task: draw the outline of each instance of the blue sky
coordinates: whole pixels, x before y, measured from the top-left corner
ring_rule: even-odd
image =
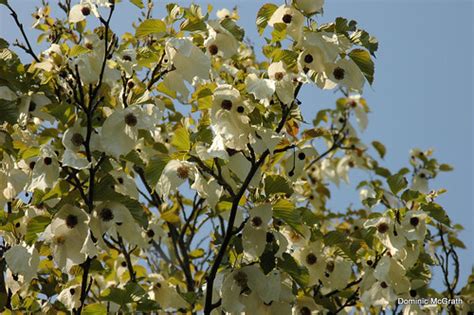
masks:
[[[364,94],[372,110],[368,129],[362,137],[368,143],[375,139],[384,143],[388,151],[384,165],[395,171],[408,163],[409,150],[414,147],[435,149],[435,154],[440,161],[452,164],[455,168],[454,172],[441,174],[431,188],[445,188],[449,191],[438,200],[447,210],[453,221],[464,225],[466,229],[460,236],[469,249],[460,252],[462,281],[463,286],[474,262],[474,242],[473,233],[474,218],[473,155],[474,151],[473,112],[473,40],[474,36],[473,3],[468,0],[393,1],[385,0],[335,0],[326,2],[324,15],[317,21],[328,22],[339,16],[357,20],[361,26],[378,38],[380,45],[377,53],[375,82],[372,88],[366,87]],[[239,23],[246,29],[246,33],[257,45],[262,42],[258,37],[254,24],[256,12],[261,5],[271,1],[252,0],[214,1],[194,1],[199,4],[211,3],[216,8],[238,6],[241,18]],[[319,109],[333,106],[338,96],[331,91],[322,91],[312,88],[305,88],[301,95],[303,113],[309,122]],[[119,33],[128,30],[138,13],[138,9],[124,2],[118,9],[113,25],[114,30]],[[343,209],[350,203],[358,204],[358,195],[348,187],[342,187],[333,194],[332,207]],[[31,13],[40,0],[10,0],[27,27],[32,24]],[[16,38],[19,34],[5,8],[0,7],[0,36],[9,40]],[[435,272],[435,283],[438,288],[441,283],[438,268]],[[191,1],[173,1],[187,6]],[[156,10],[159,15],[160,7]]]

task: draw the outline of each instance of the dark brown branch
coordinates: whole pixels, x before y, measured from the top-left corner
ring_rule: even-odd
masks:
[[[22,23],[20,22],[17,14],[13,8],[8,3],[4,3],[7,8],[9,9],[10,13],[19,29],[26,43],[27,47],[22,46],[24,45],[20,45],[18,46],[25,50],[29,55],[31,55],[36,62],[40,62],[40,60],[34,52],[26,34]]]

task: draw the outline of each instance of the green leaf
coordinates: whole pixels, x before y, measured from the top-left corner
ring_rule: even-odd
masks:
[[[269,4],[264,4],[259,10],[257,14],[257,17],[256,22],[259,34],[262,35],[267,25],[269,20],[278,7],[274,4],[268,3]]]
[[[203,257],[205,253],[204,249],[200,248],[194,250],[189,253],[189,257],[192,259],[195,259]]]
[[[9,47],[9,43],[5,40],[6,39],[0,38],[0,49],[4,49]]]
[[[115,288],[113,287],[104,292],[109,294],[102,296],[102,301],[108,301],[113,302],[122,306],[134,302],[139,301],[142,296],[146,293],[142,287],[135,283],[129,282],[124,289]]]
[[[368,82],[372,85],[374,78],[374,74],[375,68],[374,63],[372,60],[368,51],[361,49],[354,49],[349,53],[349,57],[356,63],[366,78]]]
[[[190,17],[190,18],[186,20],[180,25],[180,29],[183,31],[187,31],[191,32],[198,31],[205,31],[207,27],[205,22],[199,18],[195,17]]]
[[[299,266],[295,260],[291,255],[287,253],[283,253],[282,258],[284,259],[278,259],[278,268],[284,271],[290,275],[301,287],[306,287],[309,280],[309,274],[307,269],[302,266]]]
[[[163,155],[156,155],[151,158],[145,169],[145,177],[152,187],[154,187],[158,181],[162,173],[162,172],[166,165],[169,161],[169,156]]]
[[[370,54],[375,57],[375,52],[377,51],[378,47],[378,42],[376,38],[364,30],[358,30],[352,34],[350,38],[351,41],[356,44],[362,46],[368,50],[369,50]]]
[[[284,194],[289,197],[293,194],[293,190],[288,181],[283,177],[279,175],[270,175],[265,178],[265,192],[267,196],[269,196],[273,194]]]
[[[399,192],[407,187],[408,183],[405,177],[401,174],[394,174],[387,179],[387,182],[393,194],[397,195],[398,193]]]
[[[0,0],[0,4],[7,5],[8,4],[8,0]]]
[[[386,149],[384,145],[381,142],[377,141],[373,141],[372,144],[382,159],[383,159],[386,153]]]
[[[149,19],[144,21],[137,27],[136,32],[136,37],[143,37],[154,34],[158,34],[165,33],[166,31],[166,24],[162,21],[158,19]]]
[[[290,226],[295,230],[301,233],[300,229],[301,221],[301,216],[299,212],[295,208],[293,203],[286,199],[279,199],[273,206],[273,218],[279,219],[283,221]]]
[[[190,138],[188,131],[184,126],[181,126],[175,130],[174,133],[171,143],[174,147],[180,151],[189,151],[191,147]]]
[[[76,57],[82,54],[89,52],[90,50],[85,47],[84,47],[80,45],[76,45],[72,47],[69,52],[69,57]]]
[[[337,244],[343,243],[347,241],[347,235],[339,231],[330,231],[325,235],[323,239],[325,244],[328,246],[333,246]]]
[[[432,202],[432,203],[427,204],[422,206],[422,209],[426,212],[433,218],[437,221],[441,223],[449,226],[451,224],[448,216],[443,208],[438,204]]]
[[[142,0],[129,0],[130,2],[139,8],[142,9],[144,8],[144,4],[143,4]]]
[[[235,23],[232,19],[228,18],[226,19],[225,19],[221,22],[221,26],[223,27],[231,33],[238,41],[242,41],[245,35],[245,31]]]
[[[439,170],[442,171],[446,172],[453,171],[453,167],[451,165],[447,164],[442,164],[439,166]]]
[[[85,306],[82,312],[82,314],[87,315],[103,315],[107,314],[107,308],[105,305],[98,303],[94,303],[96,304],[90,304]]]
[[[9,101],[2,99],[0,99],[0,124],[7,122],[11,124],[15,124],[17,120],[18,116],[17,102],[13,101]]]
[[[51,218],[46,216],[38,216],[34,217],[28,222],[26,230],[27,230],[25,237],[25,241],[29,244],[32,244],[37,238],[39,233],[42,233],[49,224],[51,222]]]

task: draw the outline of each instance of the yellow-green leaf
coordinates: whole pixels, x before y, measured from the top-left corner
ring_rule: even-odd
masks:
[[[149,19],[144,21],[137,27],[136,32],[136,36],[138,37],[142,37],[154,34],[160,34],[166,32],[166,24],[162,21],[158,19]]]

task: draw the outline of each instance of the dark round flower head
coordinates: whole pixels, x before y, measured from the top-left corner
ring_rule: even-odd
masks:
[[[89,7],[87,6],[83,6],[81,9],[81,13],[85,16],[86,16],[90,15],[91,11]]]
[[[50,157],[45,157],[43,160],[44,164],[47,165],[51,165],[52,163],[52,158]]]
[[[103,222],[108,222],[112,220],[113,220],[114,216],[112,210],[109,208],[104,208],[100,210],[99,216]]]
[[[387,282],[381,282],[380,285],[383,289],[387,288],[389,286],[385,283]]]
[[[300,314],[301,315],[311,315],[312,313],[310,309],[306,306],[305,306],[301,308],[299,312]]]
[[[335,79],[339,80],[343,80],[345,76],[345,70],[342,68],[338,67],[334,69],[333,74]]]
[[[225,110],[230,110],[232,109],[232,105],[233,105],[232,101],[227,99],[223,99],[225,100],[222,100],[221,104],[221,108]]]
[[[252,225],[256,227],[258,227],[262,225],[263,221],[260,217],[256,216],[257,217],[253,217],[251,221]]]
[[[74,288],[71,288],[69,291],[71,295],[74,295],[75,293],[76,292]]]
[[[30,112],[35,111],[35,110],[37,106],[35,102],[31,101],[29,105],[29,108],[28,109]]]
[[[292,18],[293,19],[291,14],[286,14],[282,17],[282,21],[287,24],[290,24],[292,22]]]
[[[389,227],[387,223],[381,222],[383,223],[380,223],[377,227],[377,231],[382,234],[386,233],[389,229]]]
[[[411,218],[410,219],[410,224],[415,227],[419,224],[419,218],[417,217],[413,217]]]
[[[76,215],[70,214],[66,217],[65,223],[66,222],[67,227],[72,229],[73,228],[78,225],[78,217]]]
[[[306,156],[304,152],[300,152],[298,155],[298,159],[301,160],[303,160],[307,157]]]
[[[125,123],[129,126],[132,127],[136,126],[138,122],[137,117],[132,113],[130,113],[126,115],[124,119]]]
[[[208,50],[211,55],[215,55],[217,54],[219,50],[217,46],[218,45],[213,44],[209,46],[208,49]]]
[[[183,165],[179,167],[178,167],[176,171],[179,178],[183,179],[187,179],[189,176],[189,167]]]
[[[155,232],[151,229],[148,229],[146,233],[149,238],[153,238],[155,236]]]
[[[276,72],[278,73],[275,73],[275,78],[277,81],[281,81],[284,77],[284,73],[280,72]]]
[[[311,253],[309,253],[306,257],[306,261],[308,265],[313,265],[317,262],[317,258],[315,254]]]
[[[314,59],[312,55],[310,54],[306,54],[304,57],[304,62],[307,63],[312,63]]]
[[[237,108],[237,112],[242,114],[243,112],[244,114],[245,108],[242,106],[238,106]]]
[[[243,288],[247,286],[248,277],[247,274],[242,271],[238,271],[233,277],[233,278],[240,287]]]
[[[84,139],[82,135],[79,133],[74,133],[71,138],[71,140],[72,144],[76,146],[80,146],[84,143]]]

